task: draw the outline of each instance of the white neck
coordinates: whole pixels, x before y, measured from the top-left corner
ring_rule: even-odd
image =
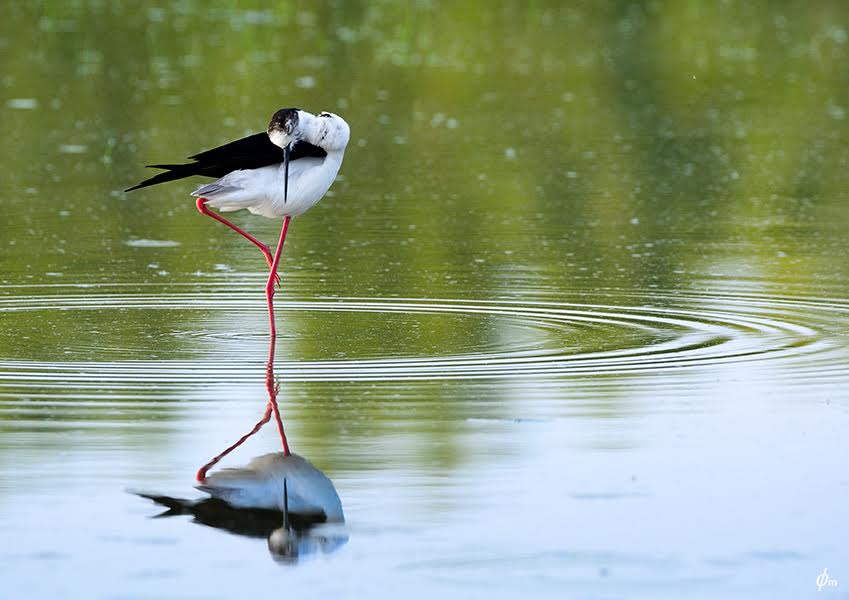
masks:
[[[299,138],[323,149],[329,154],[334,153],[343,154],[350,137],[350,128],[344,120],[336,115],[325,113],[325,116],[316,116],[305,111],[299,111],[299,121],[298,128]]]

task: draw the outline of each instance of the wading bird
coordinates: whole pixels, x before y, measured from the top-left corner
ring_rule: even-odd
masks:
[[[247,239],[261,250],[270,268],[266,289],[271,335],[276,336],[273,303],[275,285],[279,285],[278,266],[290,219],[307,211],[323,197],[337,176],[350,135],[349,125],[339,116],[326,111],[317,115],[295,108],[277,110],[265,132],[259,133],[189,157],[193,162],[185,164],[166,164],[148,165],[165,171],[126,190],[132,190],[197,175],[219,178],[213,182],[202,185],[191,193],[197,197],[196,206],[200,212],[222,223]],[[273,257],[267,245],[209,208],[225,212],[246,209],[252,213],[271,218],[282,217],[283,223],[277,247]]]

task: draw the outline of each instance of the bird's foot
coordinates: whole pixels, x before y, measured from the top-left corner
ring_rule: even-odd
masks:
[[[272,307],[272,301],[277,291],[280,286],[280,281],[279,277],[276,273],[272,273],[266,282],[265,289],[266,296],[269,306],[269,311],[273,310]]]
[[[273,259],[271,255],[269,247],[267,245],[263,245],[262,249],[269,267],[273,267]],[[273,277],[275,286],[279,288],[281,287],[281,280],[279,274],[275,272]]]

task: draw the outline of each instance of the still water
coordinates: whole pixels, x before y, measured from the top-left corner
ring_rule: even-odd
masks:
[[[821,597],[849,594],[849,474],[846,469],[849,423],[849,94],[849,16],[843,3],[602,3],[570,8],[554,3],[342,3],[317,8],[279,2],[274,10],[212,7],[189,1],[137,11],[98,1],[8,6],[0,30],[0,122],[3,130],[0,245],[0,574],[3,598],[114,598],[351,597],[813,597],[823,568],[838,582]],[[289,444],[332,478],[345,509],[346,544],[281,565],[264,540],[194,523],[189,516],[153,519],[161,510],[128,489],[192,498],[195,470],[253,426],[265,410],[268,340],[262,256],[241,238],[195,211],[186,182],[122,194],[145,175],[144,163],[172,161],[264,128],[275,109],[290,105],[342,114],[353,136],[338,180],[320,205],[292,223],[284,254],[274,371]],[[233,467],[280,448],[274,426],[266,427],[220,464]],[[277,237],[277,222],[242,214],[236,221],[269,243]]]

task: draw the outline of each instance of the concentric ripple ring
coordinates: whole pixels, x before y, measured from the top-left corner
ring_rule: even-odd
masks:
[[[533,301],[372,298],[339,298],[277,302],[281,316],[290,313],[377,313],[383,315],[448,315],[461,318],[483,316],[496,322],[516,323],[550,333],[541,346],[513,347],[508,340],[499,347],[455,352],[450,348],[419,356],[356,358],[356,348],[350,352],[353,358],[298,361],[281,359],[276,366],[279,375],[289,381],[480,379],[525,377],[542,378],[592,377],[621,374],[661,374],[682,369],[708,368],[726,363],[747,363],[754,368],[778,361],[793,362],[793,377],[804,380],[807,376],[849,379],[849,369],[839,361],[841,342],[823,331],[838,324],[849,325],[849,302],[842,300],[675,292],[651,292],[656,305],[629,305],[635,294],[626,292],[610,293],[611,304]],[[42,361],[23,359],[0,360],[0,384],[19,388],[64,385],[78,388],[133,387],[140,385],[227,381],[256,381],[258,360],[211,358],[191,360],[165,358],[156,360],[90,361]],[[235,311],[260,318],[264,308],[254,294],[235,291],[226,293],[106,293],[96,290],[83,294],[9,295],[0,298],[0,314],[7,318],[20,311],[51,311],[124,310]],[[597,327],[638,333],[652,342],[608,348],[589,348],[582,345],[582,335]]]

